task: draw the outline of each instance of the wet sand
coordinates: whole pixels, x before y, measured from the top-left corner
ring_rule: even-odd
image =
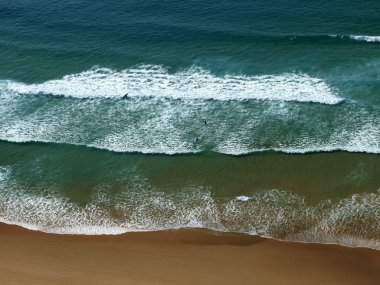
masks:
[[[223,234],[202,230],[183,230],[126,234],[113,236],[84,236],[48,234],[24,229],[19,227],[0,224],[0,284],[7,284],[261,284],[379,284],[380,280],[380,251],[358,248],[350,248],[333,245],[305,244],[274,241],[256,237],[236,234]]]

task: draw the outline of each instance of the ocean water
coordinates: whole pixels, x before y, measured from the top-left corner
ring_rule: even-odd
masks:
[[[380,2],[370,0],[353,2],[348,0],[310,1],[239,0],[235,1],[168,1],[2,0],[0,4],[0,221],[46,232],[81,234],[117,234],[126,232],[197,227],[223,231],[247,233],[287,240],[331,243],[380,249]]]

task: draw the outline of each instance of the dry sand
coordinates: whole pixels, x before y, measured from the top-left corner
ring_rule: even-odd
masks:
[[[222,234],[201,230],[184,230],[160,232],[132,233],[115,236],[82,236],[49,234],[31,231],[19,227],[0,224],[0,284],[173,284],[318,284],[358,284],[363,285],[380,284],[380,251],[330,245],[304,244],[274,241],[250,236],[231,234]]]

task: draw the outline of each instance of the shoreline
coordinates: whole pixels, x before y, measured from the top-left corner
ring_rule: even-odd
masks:
[[[309,241],[285,239],[276,238],[268,236],[262,236],[254,234],[235,232],[220,231],[212,229],[204,228],[178,228],[168,229],[150,230],[146,230],[118,231],[114,231],[95,233],[76,233],[61,231],[63,232],[46,231],[39,229],[33,227],[28,225],[9,223],[5,221],[1,220],[0,223],[0,227],[3,225],[7,226],[16,227],[29,231],[34,232],[39,232],[45,234],[51,235],[66,236],[85,236],[89,237],[110,236],[115,236],[135,234],[139,233],[180,232],[189,232],[193,231],[196,232],[213,233],[214,235],[222,237],[223,236],[233,235],[245,237],[249,237],[275,241],[275,242],[286,243],[321,245],[344,247],[354,249],[367,249],[376,251],[380,251],[380,247],[376,244],[374,247],[361,245],[362,244],[371,242],[362,239],[354,238],[349,238],[356,242],[351,241],[350,243],[343,243],[328,241]]]
[[[255,236],[231,233],[223,233],[197,229],[188,229],[153,232],[134,232],[117,235],[60,235],[28,230],[17,226],[0,223],[0,249],[2,253],[0,261],[0,280],[5,284],[187,284],[359,284],[377,284],[380,277],[380,251],[366,248],[353,248],[337,245],[290,242],[263,238]]]

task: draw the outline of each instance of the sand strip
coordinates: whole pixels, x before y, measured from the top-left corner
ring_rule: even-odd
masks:
[[[222,234],[201,230],[184,230],[160,232],[132,233],[115,236],[82,236],[49,234],[31,231],[15,226],[0,224],[0,284],[186,284],[335,284],[380,284],[380,251],[365,249],[356,249],[331,245],[305,244],[273,241],[255,237],[235,234]]]

